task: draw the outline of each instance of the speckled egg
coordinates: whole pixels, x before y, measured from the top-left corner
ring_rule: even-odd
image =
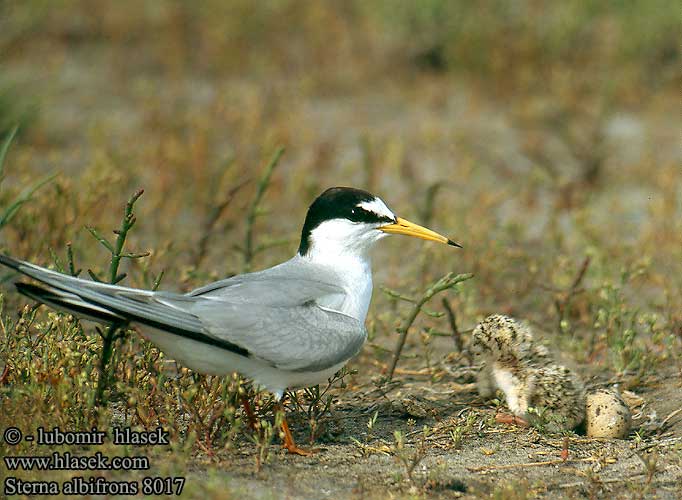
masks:
[[[617,392],[611,390],[603,389],[586,394],[586,428],[588,437],[611,438],[623,439],[629,432],[632,421],[631,412],[628,406],[623,400]]]

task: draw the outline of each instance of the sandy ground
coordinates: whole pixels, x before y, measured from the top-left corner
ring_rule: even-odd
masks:
[[[623,440],[589,439],[579,434],[568,434],[568,460],[562,461],[563,436],[494,423],[495,407],[480,400],[464,369],[459,375],[445,375],[437,382],[428,383],[428,376],[399,376],[399,381],[385,395],[372,384],[349,387],[338,394],[338,400],[326,425],[327,429],[315,444],[317,451],[311,457],[299,457],[276,451],[267,464],[257,471],[254,446],[245,444],[238,452],[218,453],[209,461],[198,459],[192,466],[188,481],[200,481],[207,477],[225,481],[231,493],[253,498],[385,498],[426,495],[447,498],[637,498],[640,494],[647,498],[676,499],[682,494],[682,419],[673,417],[670,425],[660,432],[652,432],[651,417],[658,423],[678,408],[682,395],[682,386],[678,380],[661,377],[654,378],[636,394],[643,399],[633,410],[635,423],[629,437]],[[406,436],[405,455],[409,463],[421,447],[422,425],[432,429],[422,445],[424,452],[408,479],[407,466],[396,457],[394,431],[399,430]],[[292,415],[290,419],[299,441],[305,444],[307,424],[300,416]],[[451,436],[457,426],[466,422],[468,414],[473,423],[457,445]],[[368,432],[367,423],[377,411],[378,416],[372,430]],[[653,459],[656,464],[653,475],[649,477],[647,463]],[[640,440],[636,433],[648,436]]]

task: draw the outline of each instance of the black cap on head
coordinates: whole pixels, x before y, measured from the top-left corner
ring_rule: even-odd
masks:
[[[312,202],[308,210],[302,230],[300,245],[298,251],[299,255],[305,255],[309,250],[311,232],[323,222],[334,219],[344,219],[360,223],[388,223],[395,222],[390,218],[372,212],[357,206],[364,202],[370,202],[376,199],[375,195],[363,190],[349,187],[334,187],[326,190]]]

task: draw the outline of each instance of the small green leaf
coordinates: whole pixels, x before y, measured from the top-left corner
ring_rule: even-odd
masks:
[[[380,288],[382,292],[391,298],[405,301],[413,303],[416,302],[413,298],[404,295],[399,292],[389,288],[382,286]]]
[[[48,250],[51,256],[56,268],[59,272],[64,273],[64,268],[62,263],[55,251],[50,247],[48,247]]]
[[[148,252],[135,253],[131,253],[129,252],[121,255],[121,257],[125,258],[136,259],[146,257],[150,255],[151,253],[147,251]]]
[[[104,281],[98,277],[91,269],[88,269],[87,271],[89,275],[94,281],[102,283]]]
[[[74,257],[71,243],[67,243],[67,260],[68,264],[69,272],[72,276],[77,277],[81,273],[82,269],[76,270],[74,261]]]
[[[435,318],[439,318],[444,316],[444,312],[432,311],[426,309],[422,309],[422,312],[428,316]]]
[[[6,139],[0,148],[0,183],[4,176],[4,163],[5,157],[10,146],[18,130],[18,126],[15,126],[9,133]]]
[[[112,280],[112,284],[116,284],[120,282],[127,277],[127,273],[122,273],[118,275]]]
[[[113,245],[97,231],[94,227],[86,226],[86,228],[93,236],[96,239],[108,250],[113,254],[115,253]]]
[[[157,277],[154,282],[152,286],[152,291],[156,291],[159,287],[162,279],[165,273],[165,270],[162,270]]]

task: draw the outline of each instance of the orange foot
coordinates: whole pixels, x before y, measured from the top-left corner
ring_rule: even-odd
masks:
[[[296,445],[290,431],[286,418],[282,419],[281,427],[284,434],[284,441],[283,446],[288,452],[292,454],[296,454],[300,456],[311,456],[314,452],[314,450],[306,450],[301,448]]]
[[[529,423],[524,419],[515,415],[511,414],[502,413],[498,413],[495,418],[498,423],[509,424],[515,425],[521,427],[529,427]]]

